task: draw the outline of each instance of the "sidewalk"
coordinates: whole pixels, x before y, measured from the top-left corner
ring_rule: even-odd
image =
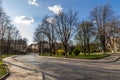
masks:
[[[15,60],[11,57],[8,57],[2,60],[5,61],[7,64],[10,71],[10,76],[5,80],[42,80],[42,78],[35,68],[34,68],[30,66],[28,66],[22,63]]]

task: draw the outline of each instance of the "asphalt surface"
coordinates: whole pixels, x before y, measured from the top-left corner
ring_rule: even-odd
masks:
[[[35,54],[30,54],[28,55],[22,55],[15,58],[16,60],[21,62],[27,65],[29,66],[27,67],[35,67],[36,69],[40,74],[40,76],[44,77],[43,78],[43,80],[120,80],[120,60],[116,61],[117,62],[107,63],[98,63],[86,62],[79,60],[64,59],[50,58],[41,57]]]

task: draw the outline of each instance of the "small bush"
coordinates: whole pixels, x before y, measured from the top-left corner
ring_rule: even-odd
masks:
[[[74,49],[73,52],[76,56],[78,56],[80,52],[80,50],[76,49]]]
[[[55,52],[58,54],[60,54],[64,55],[65,51],[62,49],[60,49]]]

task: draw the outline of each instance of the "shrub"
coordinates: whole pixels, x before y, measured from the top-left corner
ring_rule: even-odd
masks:
[[[55,52],[58,54],[60,54],[64,55],[65,51],[62,49],[60,49]]]
[[[76,49],[74,49],[73,52],[76,56],[78,56],[80,52],[80,50]]]

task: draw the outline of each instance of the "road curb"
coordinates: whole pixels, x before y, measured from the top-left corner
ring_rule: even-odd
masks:
[[[95,60],[83,59],[78,59],[66,58],[54,57],[45,56],[41,56],[39,57],[48,58],[55,58],[65,60],[79,60],[81,62],[85,62],[98,63],[106,63],[115,62],[120,59],[120,56],[112,56],[115,58],[107,60],[98,59],[100,60]]]
[[[8,68],[7,64],[4,63],[3,65],[5,66],[7,73],[3,76],[0,78],[0,80],[5,80],[9,75],[10,77],[10,72]],[[3,60],[3,62],[4,62],[4,61]]]
[[[15,58],[18,56],[16,55],[10,57]]]

